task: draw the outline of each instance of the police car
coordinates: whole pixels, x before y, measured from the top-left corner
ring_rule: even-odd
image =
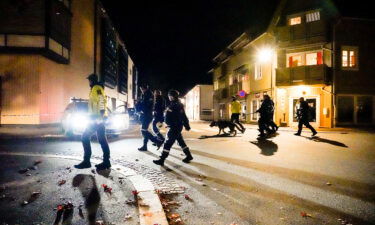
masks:
[[[61,123],[63,133],[69,137],[77,135],[82,135],[84,131],[90,123],[95,123],[90,117],[88,111],[88,100],[84,99],[77,99],[73,98],[64,111]],[[129,115],[124,104],[116,108],[116,110],[112,111],[107,108],[108,113],[108,117],[105,122],[106,126],[106,133],[111,134],[118,135],[129,129]]]

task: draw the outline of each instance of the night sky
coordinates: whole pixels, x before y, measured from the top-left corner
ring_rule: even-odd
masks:
[[[216,55],[245,31],[253,35],[259,34],[268,24],[280,0],[229,0],[171,1],[136,1],[102,0],[103,3],[126,45],[127,50],[134,61],[139,71],[140,80],[149,84],[152,89],[159,89],[166,90],[174,88],[184,93],[196,84],[211,83],[211,78],[207,73],[212,67],[212,59]],[[335,0],[337,7],[348,16],[373,18],[369,5],[363,0],[354,1],[340,0]]]

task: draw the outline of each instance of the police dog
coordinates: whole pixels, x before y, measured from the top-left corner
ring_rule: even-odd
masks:
[[[240,130],[238,126],[235,124],[229,121],[225,121],[221,120],[218,121],[212,121],[210,125],[210,127],[215,127],[216,125],[219,129],[219,133],[216,135],[220,135],[222,131],[224,133],[222,134],[227,134],[224,129],[227,128],[231,129],[229,134],[233,134],[231,135],[236,136],[237,132],[236,128],[237,129]]]

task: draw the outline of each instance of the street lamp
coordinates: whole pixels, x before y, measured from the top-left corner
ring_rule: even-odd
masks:
[[[257,57],[258,61],[259,62],[263,63],[272,61],[273,51],[271,48],[264,48],[260,49],[257,53]]]

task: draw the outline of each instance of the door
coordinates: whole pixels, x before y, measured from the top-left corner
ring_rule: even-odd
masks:
[[[354,123],[354,97],[352,96],[338,96],[337,105],[337,122],[340,124],[350,124]]]
[[[357,99],[356,111],[357,111],[356,115],[358,124],[370,124],[372,123],[373,105],[372,96],[358,96]]]
[[[317,97],[306,97],[305,100],[308,103],[309,107],[309,122],[314,126],[319,126],[319,107],[320,109],[319,102],[319,98]],[[291,121],[291,126],[296,126],[298,122],[297,119],[297,110],[298,110],[300,106],[299,101],[299,97],[297,98],[292,98],[290,101],[290,106],[289,121]]]

